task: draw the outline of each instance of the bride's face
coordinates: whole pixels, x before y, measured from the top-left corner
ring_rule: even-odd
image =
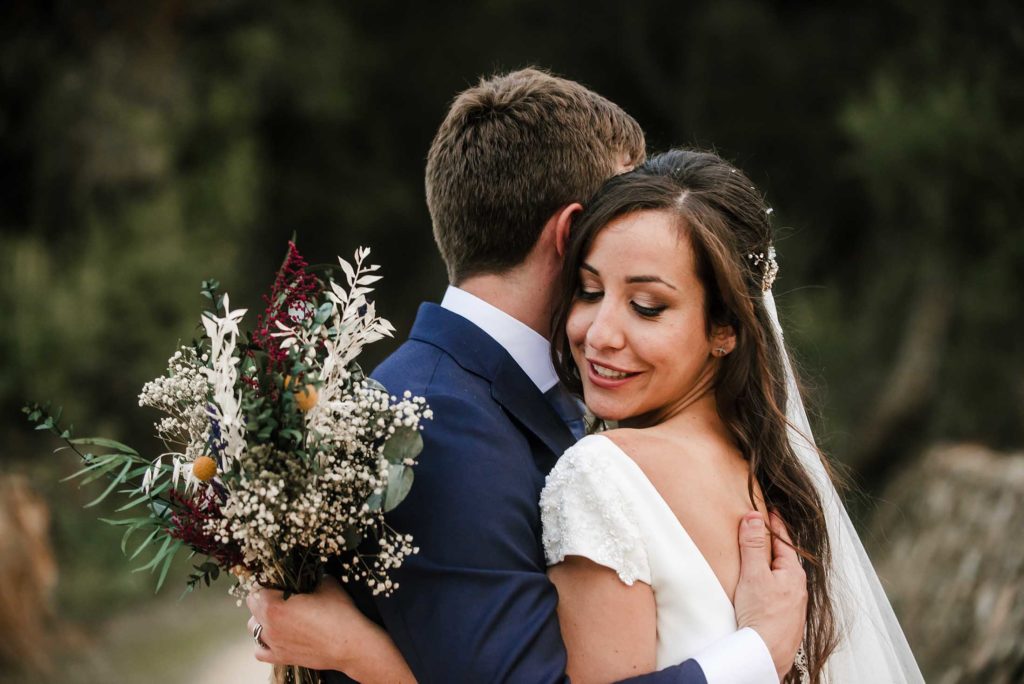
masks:
[[[580,269],[580,287],[567,320],[567,334],[582,381],[585,401],[592,412],[600,418],[646,425],[664,420],[709,391],[717,363],[711,351],[722,343],[720,337],[708,338],[704,308],[704,289],[696,273],[694,254],[689,241],[677,227],[677,219],[667,212],[651,210],[623,216],[607,225],[597,236]]]

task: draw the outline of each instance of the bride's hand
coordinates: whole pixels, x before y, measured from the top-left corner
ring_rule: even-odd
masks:
[[[774,513],[770,515],[773,538],[770,539],[760,513],[753,512],[746,515],[741,522],[739,535],[741,555],[741,570],[734,601],[738,626],[754,628],[767,646],[781,680],[790,671],[804,633],[807,599],[806,575],[792,546],[784,522]]]

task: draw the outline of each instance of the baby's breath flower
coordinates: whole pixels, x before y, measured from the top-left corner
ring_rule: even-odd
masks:
[[[308,289],[301,300],[287,303],[287,316],[275,320],[266,337],[278,344],[288,365],[269,372],[278,393],[268,397],[264,371],[242,345],[239,326],[245,311],[230,309],[227,294],[218,300],[216,312],[204,315],[202,323],[206,336],[196,347],[182,347],[169,358],[167,375],[145,384],[139,397],[140,405],[158,409],[163,415],[156,423],[157,434],[169,447],[141,476],[145,492],[155,491],[163,478],[192,505],[211,514],[197,527],[212,543],[234,550],[230,569],[238,582],[231,594],[240,599],[259,584],[285,585],[298,569],[341,559],[342,582],[361,581],[375,593],[388,594],[399,587],[388,575],[417,550],[411,536],[391,529],[385,522],[385,508],[396,505],[408,488],[406,468],[414,466],[418,431],[433,416],[425,400],[405,390],[399,398],[362,374],[355,361],[365,345],[393,333],[392,325],[377,315],[368,298],[377,268],[364,263],[369,251],[360,249],[353,262],[339,261],[346,283],[328,282],[320,293]],[[264,432],[268,415],[280,416],[275,411],[293,411]],[[357,544],[364,537],[374,542],[372,555]]]

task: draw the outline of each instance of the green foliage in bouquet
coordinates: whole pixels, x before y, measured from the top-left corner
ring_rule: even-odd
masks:
[[[135,516],[105,521],[125,528],[121,549],[132,561],[150,550],[148,560],[138,569],[158,572],[157,589],[163,584],[176,554],[183,549],[201,557],[188,581],[188,589],[215,581],[226,571],[236,578],[231,592],[240,597],[259,584],[283,589],[286,594],[313,591],[331,560],[340,559],[341,581],[362,581],[375,593],[389,593],[398,587],[387,575],[416,549],[411,538],[388,527],[383,515],[401,503],[412,487],[415,459],[422,447],[420,422],[432,416],[422,397],[392,397],[382,385],[364,375],[356,360],[364,346],[393,333],[390,324],[377,316],[369,295],[378,267],[364,264],[370,250],[357,250],[353,264],[338,259],[347,287],[336,282],[331,271],[318,278],[292,244],[266,301],[267,308],[243,342],[239,325],[246,311],[231,309],[229,298],[212,279],[203,283],[202,292],[211,305],[201,318],[203,335],[171,356],[166,375],[144,385],[139,403],[164,413],[155,428],[168,451],[150,460],[121,442],[102,438],[77,438],[47,406],[31,405],[23,410],[36,429],[51,431],[80,456],[84,467],[69,477],[83,484],[105,479],[106,486],[89,507],[116,493],[125,499],[118,512],[132,511]]]
[[[82,486],[105,478],[108,482],[102,493],[84,506],[88,508],[101,503],[120,486],[126,487],[118,492],[128,495],[129,500],[116,511],[122,512],[147,504],[157,514],[121,519],[103,519],[106,523],[126,528],[121,543],[121,550],[133,561],[162,536],[161,544],[151,559],[136,571],[159,570],[157,589],[162,585],[175,555],[185,543],[170,536],[169,517],[163,514],[172,505],[165,495],[171,482],[167,482],[146,492],[130,485],[151,469],[152,464],[127,445],[117,441],[100,437],[76,438],[73,434],[73,426],[61,427],[61,410],[51,413],[48,405],[33,404],[22,409],[30,421],[36,424],[36,429],[50,431],[66,443],[57,450],[70,449],[78,455],[85,466],[63,480],[78,479]],[[129,553],[128,544],[132,535],[141,529],[151,530],[144,541]]]

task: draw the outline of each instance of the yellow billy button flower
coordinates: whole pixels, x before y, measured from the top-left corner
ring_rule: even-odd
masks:
[[[192,466],[193,475],[202,482],[206,482],[212,479],[217,474],[217,466],[215,460],[209,456],[204,455],[195,459]]]
[[[318,392],[315,386],[311,384],[307,384],[302,388],[295,390],[295,398],[298,408],[303,412],[309,412],[316,404],[318,400]]]
[[[317,404],[318,398],[318,392],[315,386],[311,384],[307,384],[294,390],[295,397],[298,408],[305,413],[311,410]],[[282,386],[287,390],[292,383],[293,378],[289,375],[285,375]]]

